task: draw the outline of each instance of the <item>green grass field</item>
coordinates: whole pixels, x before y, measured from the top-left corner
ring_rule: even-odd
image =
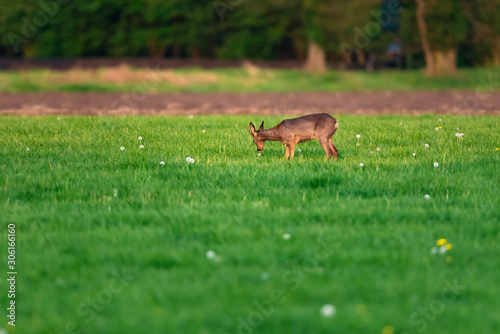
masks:
[[[500,74],[500,68],[461,69],[455,77],[429,78],[424,76],[421,70],[399,71],[378,71],[374,72],[358,71],[340,71],[332,70],[322,75],[310,74],[300,70],[261,70],[253,74],[241,68],[204,70],[196,68],[178,69],[169,71],[141,70],[128,68],[88,70],[76,70],[70,71],[32,70],[19,72],[11,71],[0,72],[0,92],[9,92],[13,93],[24,92],[60,91],[73,92],[129,92],[139,87],[151,92],[163,93],[180,92],[194,92],[198,93],[217,92],[293,92],[336,91],[381,91],[386,90],[403,91],[426,90],[450,90],[454,89],[488,91],[496,86],[496,79]]]
[[[14,333],[365,333],[500,333],[498,286],[500,279],[500,198],[499,194],[500,124],[496,117],[464,117],[443,115],[366,117],[339,115],[340,128],[333,140],[340,152],[338,161],[327,160],[317,140],[297,145],[301,150],[293,161],[284,161],[282,144],[275,142],[267,143],[261,158],[244,126],[264,120],[268,128],[282,119],[274,116],[138,117],[2,117],[0,121],[0,192],[2,255],[2,272],[7,272],[7,223],[16,224],[17,276],[16,302],[17,322],[14,332],[4,316],[0,326]],[[454,245],[446,254],[430,254],[440,237]],[[8,304],[6,279],[1,279],[0,303],[4,310]],[[319,309],[330,303],[337,309],[334,317],[322,317]],[[464,138],[455,137],[458,127]],[[191,156],[195,163],[185,162]]]

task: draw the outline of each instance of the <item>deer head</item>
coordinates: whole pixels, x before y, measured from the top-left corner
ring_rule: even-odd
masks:
[[[250,128],[251,129],[247,128],[247,131],[252,135],[254,143],[256,144],[258,153],[260,153],[262,152],[264,147],[265,141],[259,134],[260,131],[263,130],[264,123],[263,121],[258,130],[256,130],[254,124],[252,123],[250,123]]]

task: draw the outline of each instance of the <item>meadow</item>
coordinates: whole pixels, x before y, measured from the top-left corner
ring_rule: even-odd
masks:
[[[338,116],[340,127],[333,140],[340,153],[338,161],[328,160],[317,140],[299,144],[295,160],[284,160],[284,148],[279,142],[268,142],[260,158],[245,126],[265,120],[266,128],[278,123],[283,117],[270,116],[120,117],[0,117],[0,188],[1,226],[0,237],[4,246],[9,222],[17,225],[17,324],[13,333],[345,333],[500,333],[498,286],[500,279],[500,198],[499,194],[500,128],[498,118],[487,116],[466,117],[442,115],[405,116]],[[441,237],[453,246],[446,251],[433,248]],[[7,295],[1,292],[0,305],[8,305]],[[7,291],[6,280],[1,280],[0,290]],[[10,330],[5,318],[0,325]]]
[[[324,74],[313,74],[298,70],[260,69],[251,67],[243,68],[212,69],[208,70],[197,68],[169,69],[158,69],[153,66],[149,69],[141,69],[124,66],[118,66],[91,70],[73,69],[66,71],[57,71],[46,69],[19,71],[0,71],[0,92],[8,92],[12,93],[56,91],[73,92],[130,92],[142,85],[151,93],[193,92],[198,93],[231,92],[265,92],[374,91],[458,90],[489,91],[498,86],[497,78],[500,74],[500,67],[461,69],[456,76],[450,77],[428,78],[419,70],[394,71],[388,70],[372,72],[330,70]]]

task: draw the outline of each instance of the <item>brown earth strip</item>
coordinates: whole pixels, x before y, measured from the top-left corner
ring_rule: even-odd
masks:
[[[157,94],[115,93],[73,93],[57,92],[12,94],[0,92],[0,114],[7,115],[174,115],[230,114],[261,114],[292,115],[325,112],[333,114],[354,114],[365,115],[388,114],[416,114],[427,113],[469,115],[500,115],[500,92],[485,92],[476,94],[472,91],[418,91],[416,92],[342,92],[294,93],[215,93],[199,94],[193,93]]]

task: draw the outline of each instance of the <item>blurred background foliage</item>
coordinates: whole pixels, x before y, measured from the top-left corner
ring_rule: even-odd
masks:
[[[442,51],[443,57],[455,57],[457,66],[500,65],[500,0],[354,0],[350,1],[330,0],[214,0],[210,1],[188,0],[92,0],[88,1],[54,0],[20,0],[9,3],[3,1],[0,5],[0,57],[40,58],[59,57],[126,57],[297,60],[306,60],[311,52],[311,43],[318,45],[326,60],[331,63],[358,64],[364,66],[374,61],[387,62],[388,46],[395,42],[400,43],[403,66],[411,68],[424,66],[427,55],[422,45],[422,31],[419,26],[419,5],[425,6],[421,17],[426,25],[426,37],[430,52],[439,60]]]

